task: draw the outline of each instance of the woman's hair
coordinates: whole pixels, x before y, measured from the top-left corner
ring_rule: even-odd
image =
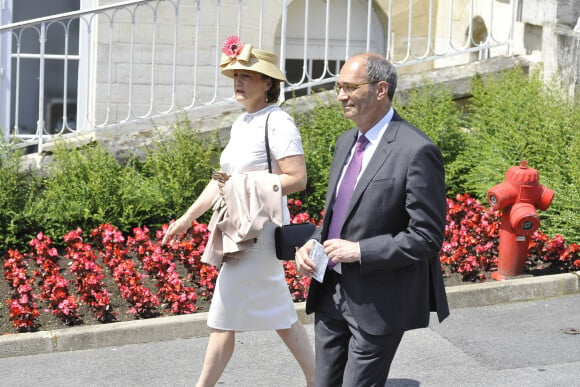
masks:
[[[368,55],[366,59],[367,81],[374,84],[382,81],[386,81],[388,85],[388,90],[387,95],[392,102],[397,85],[397,72],[395,67],[386,59],[377,55]]]
[[[270,77],[266,75],[262,74],[262,76],[266,79],[270,79],[271,85],[269,89],[267,90],[266,95],[266,101],[269,103],[277,102],[279,98],[281,91],[280,84],[280,80]]]

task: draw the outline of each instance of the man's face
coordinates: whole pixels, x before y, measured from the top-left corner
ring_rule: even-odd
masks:
[[[374,85],[368,83],[364,59],[364,56],[357,56],[348,60],[343,66],[339,75],[337,87],[339,88],[337,98],[338,101],[342,104],[344,116],[359,125],[359,122],[364,121],[366,113],[371,109],[376,101],[374,90]]]

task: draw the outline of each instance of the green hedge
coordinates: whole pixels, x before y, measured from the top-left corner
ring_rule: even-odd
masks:
[[[468,146],[459,158],[458,163],[463,166],[465,174],[462,178],[464,182],[462,191],[471,193],[484,200],[488,189],[502,181],[509,167],[519,165],[522,160],[527,160],[529,166],[537,170],[540,177],[540,183],[555,191],[555,197],[549,209],[540,215],[542,220],[541,228],[548,235],[562,234],[569,241],[580,242],[580,137],[580,102],[569,97],[554,81],[547,85],[542,81],[540,71],[529,75],[517,68],[496,76],[483,79],[476,78],[473,83],[472,114],[467,115],[466,119],[470,141]]]
[[[408,102],[402,106],[396,98],[394,102],[394,106],[402,117],[426,133],[441,150],[446,172],[446,184],[448,196],[452,197],[457,193],[462,193],[464,188],[461,183],[461,179],[463,168],[462,164],[458,164],[457,159],[466,148],[469,139],[462,120],[463,111],[453,99],[451,90],[441,85],[426,84],[422,87],[408,91],[406,98]]]
[[[143,162],[134,157],[125,164],[118,162],[110,151],[98,143],[92,143],[84,147],[74,148],[59,144],[53,154],[53,160],[41,173],[24,173],[18,170],[19,155],[3,147],[0,156],[2,189],[0,193],[0,253],[11,247],[20,248],[40,231],[50,236],[58,244],[64,234],[79,227],[87,232],[104,223],[110,223],[126,233],[133,227],[146,225],[154,230],[183,213],[201,192],[208,180],[211,169],[216,167],[221,146],[216,135],[203,136],[186,121],[177,123],[173,129],[171,138],[153,141],[152,145],[142,150],[147,156]]]
[[[450,91],[440,86],[426,85],[409,93],[406,105],[394,104],[401,116],[426,132],[441,149],[445,162],[448,197],[454,197],[456,193],[468,193],[485,202],[487,190],[502,181],[508,168],[526,159],[530,167],[538,169],[541,183],[555,191],[556,195],[550,208],[541,214],[541,228],[548,235],[562,234],[569,243],[580,243],[580,142],[579,138],[580,106],[553,83],[545,86],[538,72],[528,76],[520,69],[514,69],[496,76],[473,79],[473,96],[467,105],[459,105],[453,99]],[[129,231],[132,227],[146,225],[155,230],[184,212],[206,185],[212,168],[217,168],[221,146],[217,135],[203,135],[186,120],[175,124],[171,136],[154,142],[142,151],[147,156],[142,160],[135,157],[121,165],[108,150],[98,144],[73,149],[62,146],[55,151],[53,163],[41,175],[18,169],[20,154],[0,145],[0,254],[10,247],[21,247],[41,230],[56,241],[62,240],[63,234],[78,227],[89,230],[103,223],[111,223],[123,231]],[[292,113],[302,133],[308,172],[308,208],[313,217],[318,218],[324,205],[329,169],[337,136],[355,125],[344,118],[339,103],[321,103],[306,113]],[[292,196],[304,200],[304,193]],[[209,221],[209,213],[201,221]]]
[[[353,122],[344,118],[340,104],[336,102],[329,105],[320,103],[313,109],[305,113],[295,114],[294,118],[301,133],[306,160],[308,180],[306,192],[292,195],[293,198],[301,199],[306,205],[311,216],[317,220],[321,218],[321,212],[324,208],[328,178],[334,152],[335,142],[339,134],[354,127]]]
[[[18,246],[24,240],[29,240],[34,236],[38,226],[35,220],[31,206],[39,191],[37,174],[30,171],[19,171],[21,152],[12,149],[7,145],[0,143],[0,255],[8,246]]]

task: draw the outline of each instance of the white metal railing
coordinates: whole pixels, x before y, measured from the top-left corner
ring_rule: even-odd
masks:
[[[383,1],[361,0],[217,0],[133,0],[0,26],[0,123],[3,138],[16,146],[33,146],[34,151],[41,152],[45,143],[53,140],[55,136],[67,136],[141,121],[214,105],[232,99],[231,81],[219,74],[220,44],[230,34],[240,35],[242,40],[278,53],[282,68],[290,78],[284,92],[305,93],[335,82],[341,63],[356,52],[378,51],[400,68],[400,72],[425,70],[470,62],[500,55],[512,55],[516,0],[387,0]]]

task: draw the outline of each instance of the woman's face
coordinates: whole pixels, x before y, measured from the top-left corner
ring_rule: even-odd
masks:
[[[265,77],[261,74],[256,72],[245,70],[236,70],[233,74],[235,95],[237,101],[243,104],[248,112],[252,113],[261,109],[267,104],[266,99],[266,93],[270,86],[270,79]]]

